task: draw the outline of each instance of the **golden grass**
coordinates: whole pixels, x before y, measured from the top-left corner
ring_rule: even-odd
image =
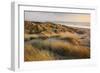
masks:
[[[80,43],[80,39],[77,37],[75,37],[71,35],[70,37],[68,36],[64,37],[66,36],[63,37],[58,35],[53,35],[55,36],[51,36],[51,38],[58,38],[58,41],[48,41],[47,39],[43,40],[43,38],[46,38],[42,36],[42,38],[40,35],[39,38],[41,37],[42,41],[40,40],[41,41],[37,41],[37,43],[30,45],[32,44],[25,44],[24,50],[25,48],[24,55],[25,61],[35,61],[48,60],[52,60],[56,59],[55,55],[54,57],[55,53],[59,55],[57,56],[62,56],[62,53],[64,57],[67,58],[71,59],[74,58],[79,59],[84,58],[82,59],[86,58],[90,58],[90,48],[88,48],[85,46],[81,46]],[[31,37],[33,36],[34,37],[32,34]],[[36,35],[35,37],[37,37]]]
[[[51,45],[52,49],[57,51],[58,50],[64,50],[66,52],[63,52],[67,55],[65,56],[72,56],[78,58],[89,58],[90,56],[90,49],[89,48],[77,45],[74,45],[69,43],[55,42],[56,43],[51,43]]]
[[[51,60],[60,59],[59,56],[63,58],[64,60],[65,58],[68,59],[81,59],[90,58],[90,48],[88,48],[88,47],[84,45],[84,46],[81,45],[82,41],[80,38],[81,37],[77,34],[78,32],[78,31],[75,29],[59,25],[54,25],[51,23],[44,23],[34,22],[36,23],[29,22],[25,22],[25,24],[29,24],[24,26],[26,26],[25,29],[26,29],[24,35],[25,44],[27,41],[28,42],[30,42],[30,40],[32,40],[31,42],[29,45],[27,42],[24,47],[24,60],[27,61],[36,61],[47,60]],[[54,40],[55,41],[47,40],[51,38],[56,39],[56,41]],[[56,32],[52,29],[56,29],[55,28],[57,29]],[[32,43],[33,40],[34,42],[34,38],[36,42]],[[82,32],[79,32],[80,33],[78,34],[82,34]],[[38,25],[36,24],[42,24],[40,25],[36,26]],[[34,32],[31,31],[34,29]],[[77,31],[77,33],[75,33],[76,31]],[[33,25],[34,23],[34,27]],[[64,58],[63,57],[64,55]]]
[[[65,57],[71,56],[76,58],[89,58],[90,57],[90,48],[84,47],[84,46],[76,45],[76,44],[75,45],[70,43],[66,43],[61,41],[55,41],[55,42],[52,41],[52,42],[49,42],[49,41],[45,40],[44,41],[40,41],[40,42],[34,45],[36,47],[39,49],[43,50],[44,48],[45,50],[52,51],[55,54],[55,53],[58,53],[58,56],[60,52],[62,52],[62,54],[65,54]],[[62,51],[63,51],[63,52]]]
[[[48,60],[53,60],[54,58],[53,54],[48,51],[44,50],[39,50],[39,49],[34,47],[30,44],[25,44],[24,53],[24,61],[35,61]]]

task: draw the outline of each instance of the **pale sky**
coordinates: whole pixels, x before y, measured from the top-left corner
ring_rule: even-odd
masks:
[[[49,21],[50,22],[57,21],[61,22],[59,21],[64,22],[81,22],[90,23],[90,15],[88,14],[82,14],[68,13],[64,13],[50,12],[36,12],[32,11],[34,12],[30,11],[25,11],[25,18],[24,16],[25,20],[30,21],[39,21],[44,22]]]

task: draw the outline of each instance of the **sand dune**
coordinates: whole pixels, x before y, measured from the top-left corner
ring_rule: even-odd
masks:
[[[90,29],[85,28],[81,28],[71,27],[59,24],[57,24],[50,22],[37,22],[25,21],[24,28],[25,29],[24,32],[24,38],[25,44],[24,48],[25,46],[24,55],[24,60],[27,61],[33,61],[50,60],[55,60],[72,59],[83,59],[90,58]]]

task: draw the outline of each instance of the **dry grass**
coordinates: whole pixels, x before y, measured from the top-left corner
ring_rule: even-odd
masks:
[[[44,41],[40,41],[37,43],[33,44],[34,47],[38,48],[38,50],[48,50],[45,52],[52,52],[54,55],[55,53],[59,55],[59,56],[63,56],[62,55],[66,57],[66,58],[70,57],[68,58],[72,57],[77,58],[89,58],[90,56],[90,48],[84,47],[85,46],[75,45],[70,43],[66,43],[61,41],[50,42],[46,40]]]
[[[51,60],[60,59],[59,56],[62,57],[60,56],[64,56],[61,58],[66,59],[77,59],[86,58],[90,58],[90,48],[88,48],[85,46],[81,46],[80,43],[80,39],[78,37],[70,36],[71,37],[67,36],[63,36],[62,38],[62,35],[57,35],[49,37],[50,38],[55,38],[59,39],[56,41],[48,41],[48,37],[46,39],[43,35],[42,38],[40,35],[39,37],[35,36],[35,37],[40,38],[42,39],[37,41],[37,42],[29,44],[25,44],[25,61],[36,61],[47,60]],[[57,54],[57,56],[54,55]],[[57,57],[58,55],[58,59]]]
[[[26,28],[24,35],[25,44],[24,49],[25,49],[24,52],[24,60],[27,61],[33,61],[50,60],[54,60],[58,59],[56,60],[63,59],[81,59],[90,58],[90,49],[87,45],[91,43],[86,43],[87,42],[88,42],[90,37],[89,36],[89,29],[87,34],[86,32],[87,30],[84,31],[84,29],[80,29],[67,27],[57,24],[56,25],[52,23],[48,23],[44,22],[46,23],[36,22],[25,22],[25,30]],[[86,41],[84,41],[79,37],[83,37],[79,35],[83,35],[86,34],[86,37],[84,37]],[[54,39],[55,40],[50,40],[50,39]],[[85,46],[84,43],[86,44]],[[26,43],[27,42],[29,43]]]
[[[89,48],[77,45],[74,45],[69,43],[55,42],[56,43],[51,43],[51,49],[57,52],[62,51],[63,49],[63,54],[64,52],[66,56],[72,56],[76,58],[89,58],[90,56],[90,49]]]
[[[39,50],[39,49],[34,47],[30,44],[25,44],[25,48],[23,49],[25,49],[24,54],[24,60],[27,61],[34,61],[47,60],[53,60],[54,58],[53,54],[48,51],[44,50]]]

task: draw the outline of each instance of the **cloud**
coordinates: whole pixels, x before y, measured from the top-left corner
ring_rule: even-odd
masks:
[[[30,21],[39,21],[43,22],[47,21],[51,22],[49,21],[54,22],[52,21],[66,22],[81,22],[90,23],[90,15],[88,14],[80,14],[76,13],[78,14],[74,13],[66,13],[52,12],[41,12],[29,11],[25,11],[25,20]]]

